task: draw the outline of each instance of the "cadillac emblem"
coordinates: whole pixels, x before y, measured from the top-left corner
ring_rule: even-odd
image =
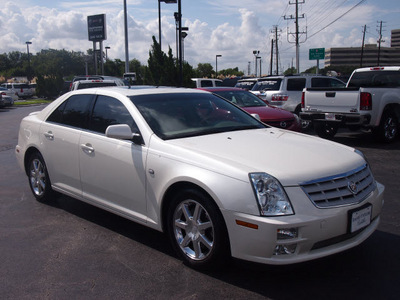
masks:
[[[356,193],[357,195],[358,189],[358,188],[356,183],[352,181],[350,181],[347,186],[350,192],[355,195]]]

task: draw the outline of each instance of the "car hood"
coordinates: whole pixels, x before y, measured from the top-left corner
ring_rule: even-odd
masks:
[[[273,121],[286,120],[293,119],[293,114],[285,110],[271,107],[267,106],[262,106],[258,107],[242,107],[242,109],[251,114],[257,114],[259,115],[261,120],[264,121],[264,120]]]
[[[357,168],[365,164],[365,160],[351,148],[346,146],[322,139],[310,136],[274,128],[249,130],[222,133],[165,141],[169,146],[168,153],[173,153],[175,159],[217,172],[244,181],[248,181],[248,174],[252,172],[265,172],[275,177],[285,186],[295,186],[303,182],[344,173]]]

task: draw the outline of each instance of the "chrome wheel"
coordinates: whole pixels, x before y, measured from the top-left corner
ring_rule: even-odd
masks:
[[[46,178],[45,167],[43,163],[37,158],[36,158],[31,161],[30,168],[30,176],[29,174],[30,184],[33,192],[37,197],[41,197],[44,195],[46,187]]]
[[[197,261],[206,259],[212,251],[214,246],[214,228],[213,223],[206,209],[198,202],[194,200],[185,200],[176,207],[174,214],[174,219],[173,230],[175,238],[182,252],[189,258]]]
[[[384,125],[383,123],[384,139],[390,141],[394,139],[396,137],[398,128],[397,127],[397,121],[393,116],[389,115],[385,120]]]
[[[36,152],[31,155],[27,167],[27,173],[30,187],[33,194],[38,201],[43,202],[47,201],[52,199],[55,194],[52,189],[51,184],[44,160],[40,153]]]

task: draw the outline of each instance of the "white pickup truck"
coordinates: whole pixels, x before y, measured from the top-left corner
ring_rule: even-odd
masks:
[[[398,135],[399,130],[400,110],[400,67],[395,67],[376,67],[356,69],[352,74],[347,84],[346,88],[306,88],[303,90],[301,119],[307,121],[312,121],[316,132],[320,137],[331,138],[336,134],[339,127],[346,127],[352,130],[364,129],[368,129],[377,135],[378,138],[386,142],[391,142],[395,140]]]

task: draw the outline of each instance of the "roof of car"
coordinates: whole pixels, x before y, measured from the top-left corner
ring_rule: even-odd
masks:
[[[231,87],[200,87],[202,88],[197,88],[197,89],[211,92],[224,91],[245,91],[245,90],[241,88]]]
[[[111,94],[127,96],[143,95],[152,94],[178,93],[205,93],[204,91],[193,89],[187,88],[165,87],[161,87],[159,88],[155,87],[147,88],[149,87],[141,88],[131,88],[128,86],[116,86],[114,87],[108,87],[92,88],[88,90],[77,90],[70,93],[76,94],[85,93],[85,94],[89,93],[98,94]]]

